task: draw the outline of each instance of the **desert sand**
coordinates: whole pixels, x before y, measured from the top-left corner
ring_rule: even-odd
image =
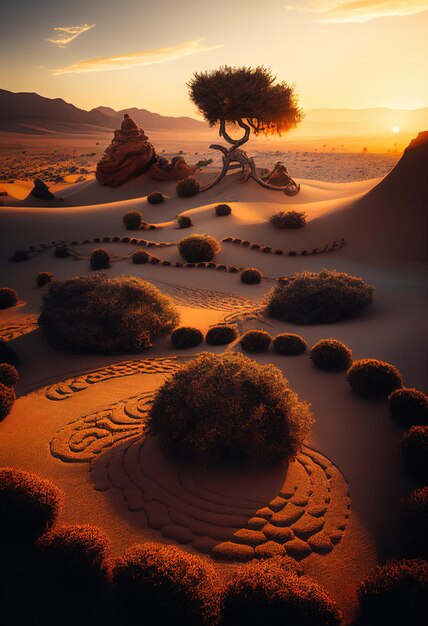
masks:
[[[181,545],[186,550],[201,552],[209,558],[231,540],[252,555],[266,540],[259,533],[273,540],[292,527],[296,536],[294,551],[305,572],[323,584],[344,612],[344,624],[352,623],[356,604],[355,587],[394,544],[389,524],[398,500],[414,486],[401,467],[399,443],[401,431],[390,419],[385,402],[368,402],[352,395],[344,374],[317,371],[307,354],[296,357],[278,356],[271,350],[256,357],[259,362],[277,364],[301,398],[311,402],[316,421],[311,438],[288,473],[285,469],[240,475],[187,472],[164,460],[154,440],[141,440],[143,417],[154,390],[179,364],[201,350],[241,350],[237,344],[216,348],[206,345],[177,352],[166,337],[142,355],[98,356],[64,354],[49,347],[36,324],[43,291],[35,286],[36,273],[49,270],[57,281],[89,272],[88,255],[100,245],[116,258],[107,275],[134,274],[150,281],[176,301],[183,323],[207,331],[210,326],[226,319],[238,321],[241,331],[253,328],[298,333],[311,345],[323,338],[337,338],[352,349],[354,359],[373,357],[394,364],[402,373],[405,385],[425,390],[427,332],[424,323],[427,294],[426,279],[427,183],[418,169],[422,167],[418,151],[426,149],[426,137],[418,137],[390,175],[349,182],[328,182],[296,176],[302,191],[294,198],[260,188],[252,180],[242,185],[233,174],[207,192],[187,199],[175,197],[175,183],[160,183],[141,176],[116,189],[103,188],[93,179],[52,189],[63,199],[59,207],[25,199],[26,182],[4,187],[9,193],[0,207],[1,237],[1,284],[18,290],[19,305],[0,312],[0,335],[21,355],[21,379],[17,386],[18,399],[10,415],[0,423],[0,465],[21,467],[51,479],[67,493],[59,522],[98,524],[106,529],[117,552],[148,539]],[[263,300],[277,278],[305,269],[318,271],[324,267],[360,276],[376,287],[374,304],[363,316],[332,325],[296,326],[262,316]],[[265,278],[259,285],[243,285],[238,274],[215,270],[130,264],[134,243],[93,242],[108,237],[135,237],[157,242],[174,243],[191,233],[210,234],[220,241],[229,236],[285,251],[281,256],[225,241],[215,260],[221,264],[261,269]],[[307,227],[297,231],[275,230],[267,220],[272,213],[293,208],[307,213]],[[130,234],[121,220],[127,210],[140,210],[145,221],[162,227]],[[72,247],[77,256],[61,259],[39,245],[61,241],[78,243]],[[175,245],[149,249],[160,259],[172,262],[181,260]],[[37,253],[22,264],[8,261],[13,251],[34,246]],[[156,189],[168,196],[164,204],[150,205],[145,197]],[[193,227],[184,231],[176,227],[175,216],[184,213],[192,219]],[[216,218],[214,208],[220,202],[231,204],[232,216]],[[204,183],[213,173],[206,170],[197,177]],[[303,255],[327,247],[331,252]]]

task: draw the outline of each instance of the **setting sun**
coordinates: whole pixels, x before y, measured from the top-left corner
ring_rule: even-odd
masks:
[[[393,125],[392,131],[394,134],[398,134],[400,130],[400,127],[396,125],[394,127]]]

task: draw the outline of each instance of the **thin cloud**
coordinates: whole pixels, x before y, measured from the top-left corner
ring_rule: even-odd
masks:
[[[83,33],[95,27],[95,23],[91,25],[86,24],[78,26],[55,27],[52,29],[58,33],[58,37],[54,38],[50,38],[45,40],[59,47],[64,48],[64,47]]]
[[[203,52],[208,52],[223,47],[223,45],[208,46],[201,46],[202,39],[189,41],[172,47],[151,50],[107,57],[94,58],[81,61],[63,68],[50,70],[54,76],[66,74],[82,73],[117,70],[123,70],[143,66],[167,62]]]
[[[292,10],[317,14],[320,15],[318,21],[327,23],[366,22],[377,18],[386,17],[394,17],[414,15],[428,10],[428,0],[316,0],[305,6],[289,5],[285,7],[288,10]]]

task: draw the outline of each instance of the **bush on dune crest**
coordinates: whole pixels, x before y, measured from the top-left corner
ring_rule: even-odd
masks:
[[[269,221],[275,228],[282,229],[298,229],[304,227],[306,223],[306,213],[292,210],[286,212],[282,211],[275,213],[270,216]]]
[[[314,421],[308,405],[300,401],[278,368],[272,365],[261,365],[239,353],[226,352],[222,354],[202,353],[187,363],[158,389],[149,413],[148,424],[150,433],[159,436],[160,443],[171,456],[209,466],[234,463],[255,464],[272,463],[295,456],[299,451]]]
[[[334,323],[354,317],[360,313],[372,302],[374,287],[365,283],[362,279],[343,273],[324,269],[320,272],[313,272],[305,271],[294,274],[288,278],[278,280],[276,287],[270,292],[268,300],[268,311],[271,316],[280,320],[301,325]]]
[[[135,353],[151,347],[153,339],[172,330],[178,325],[179,315],[171,299],[160,292],[156,287],[135,276],[124,276],[116,278],[108,278],[102,275],[91,275],[69,279],[64,282],[53,282],[44,296],[39,323],[46,338],[52,346],[58,349],[90,353]]]

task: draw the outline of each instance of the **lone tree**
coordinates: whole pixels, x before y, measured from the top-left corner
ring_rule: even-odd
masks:
[[[219,135],[229,143],[231,147],[214,144],[209,147],[223,152],[223,167],[218,176],[200,191],[209,189],[225,176],[229,169],[241,168],[244,182],[251,177],[267,189],[282,190],[288,195],[296,195],[301,187],[292,180],[282,162],[278,162],[272,172],[264,179],[258,175],[254,161],[240,147],[247,142],[252,131],[256,136],[261,133],[280,135],[295,127],[302,120],[302,112],[298,105],[297,98],[293,87],[284,82],[275,84],[276,79],[269,69],[262,66],[255,68],[222,66],[220,69],[208,72],[195,73],[188,85],[191,99],[212,127],[219,123]],[[227,125],[242,128],[245,134],[239,139],[232,139],[227,130]]]

